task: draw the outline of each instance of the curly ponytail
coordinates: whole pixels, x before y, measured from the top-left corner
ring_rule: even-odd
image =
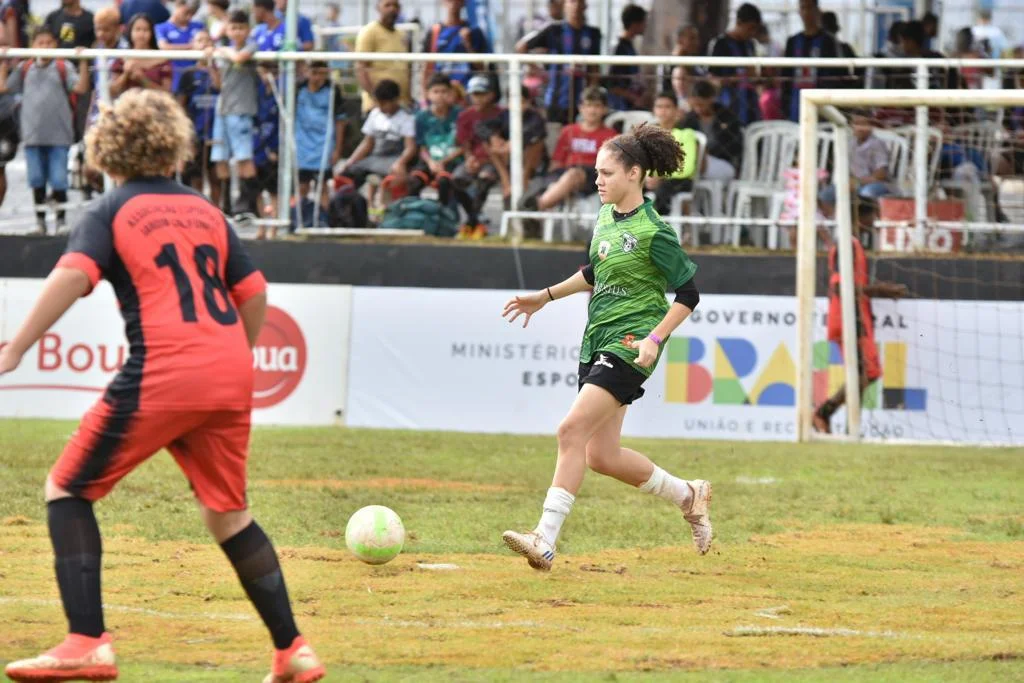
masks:
[[[656,125],[644,123],[639,125],[627,134],[620,135],[608,141],[606,146],[627,169],[633,166],[639,166],[642,172],[642,177],[650,173],[661,176],[670,175],[682,167],[685,155],[681,147],[670,131]]]

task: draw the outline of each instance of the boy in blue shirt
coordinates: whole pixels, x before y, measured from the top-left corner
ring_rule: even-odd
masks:
[[[340,94],[329,82],[329,70],[326,61],[314,61],[310,64],[308,81],[297,91],[295,113],[295,139],[298,162],[300,196],[305,197],[309,192],[312,184],[323,174],[323,178],[331,178],[333,166],[340,160],[344,141],[345,116]],[[320,183],[320,202],[326,213],[328,197],[326,190],[326,183]]]
[[[191,49],[195,46],[194,41],[197,33],[205,30],[204,23],[193,20],[196,7],[187,0],[175,0],[174,9],[169,20],[156,26],[155,31],[159,49]],[[173,60],[171,64],[173,69],[172,92],[178,92],[181,75],[186,69],[195,64],[189,60]]]

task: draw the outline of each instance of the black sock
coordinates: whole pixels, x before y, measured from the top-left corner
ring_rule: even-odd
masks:
[[[61,205],[65,204],[67,201],[67,191],[60,191],[54,190],[53,195],[56,202]],[[56,210],[56,218],[59,223],[63,223],[65,220],[65,209],[61,208]]]
[[[71,633],[94,637],[100,637],[105,631],[101,599],[101,567],[102,547],[100,533],[91,502],[80,498],[70,497],[48,502],[48,525],[55,556],[55,569],[61,597]]]
[[[438,190],[438,199],[441,204],[445,206],[449,205],[452,201],[453,187],[450,179],[446,177],[438,178],[437,184]]]
[[[241,213],[257,213],[258,202],[260,191],[260,186],[257,178],[253,177],[251,178],[245,178],[241,179],[241,198],[244,209]]]
[[[221,208],[224,214],[231,214],[231,184],[229,179],[222,179],[218,181],[221,186]]]
[[[223,550],[234,567],[243,587],[271,634],[276,649],[287,649],[299,634],[293,616],[285,583],[275,551],[269,539],[254,520],[249,526],[221,544]]]
[[[46,197],[46,190],[44,186],[43,188],[32,188],[33,195],[33,199],[35,206],[37,220],[45,221],[46,213],[45,205]]]

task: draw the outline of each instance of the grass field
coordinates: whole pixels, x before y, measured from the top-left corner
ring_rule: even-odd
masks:
[[[715,546],[706,558],[695,555],[682,517],[668,504],[591,473],[565,530],[554,572],[537,574],[499,543],[502,529],[534,525],[553,464],[553,438],[328,429],[263,430],[254,433],[250,496],[253,511],[278,546],[301,627],[329,666],[329,680],[452,680],[979,681],[1024,681],[1024,451],[631,440],[670,471],[714,481]],[[269,663],[269,641],[219,550],[206,536],[183,478],[165,453],[132,474],[97,510],[105,536],[104,595],[125,681],[257,681]],[[6,421],[0,424],[0,660],[35,654],[57,642],[66,627],[53,581],[41,482],[74,425],[66,422]],[[391,506],[402,516],[410,536],[405,553],[388,565],[373,568],[355,561],[344,548],[344,526],[351,512],[371,502]],[[422,568],[434,563],[455,563],[456,571]]]

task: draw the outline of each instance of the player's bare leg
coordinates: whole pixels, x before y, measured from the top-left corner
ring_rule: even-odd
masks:
[[[204,522],[232,564],[247,595],[270,632],[275,648],[271,673],[265,678],[265,683],[307,683],[320,680],[325,674],[325,669],[297,629],[277,554],[269,539],[247,510],[219,512],[199,504]]]
[[[834,395],[822,403],[815,411],[812,417],[812,426],[817,432],[824,433],[831,433],[831,419],[835,412],[846,403],[846,386],[844,385],[838,389]],[[861,396],[871,383],[862,371],[859,384]]]
[[[613,417],[621,404],[606,390],[587,383],[581,390],[568,414],[558,427],[558,455],[553,480],[545,498],[541,520],[533,531],[527,532],[506,531],[503,535],[503,541],[510,549],[526,557],[531,567],[541,570],[550,570],[554,557],[554,551],[561,528],[574,503],[575,496],[582,484],[586,469],[586,446],[595,432],[607,421]]]
[[[621,429],[627,408],[623,405],[614,417],[606,421],[588,442],[586,450],[587,465],[594,471],[614,478],[648,493],[664,498],[679,508],[690,525],[694,546],[699,554],[708,553],[712,539],[712,528],[709,516],[709,508],[711,497],[711,484],[703,480],[685,480],[672,475],[656,465],[646,456],[634,450],[621,446]]]
[[[563,172],[559,178],[553,184],[549,186],[537,200],[537,209],[543,211],[549,210],[557,206],[574,193],[582,189],[586,180],[584,172],[578,168],[570,168]]]
[[[111,637],[105,632],[100,587],[100,575],[102,550],[99,530],[91,502],[73,495],[58,486],[48,476],[45,487],[49,529],[55,557],[55,568],[61,599],[69,624],[69,633],[61,644],[37,657],[13,662],[6,666],[6,675],[13,681],[65,681],[80,680],[103,681],[116,679],[118,675]]]

